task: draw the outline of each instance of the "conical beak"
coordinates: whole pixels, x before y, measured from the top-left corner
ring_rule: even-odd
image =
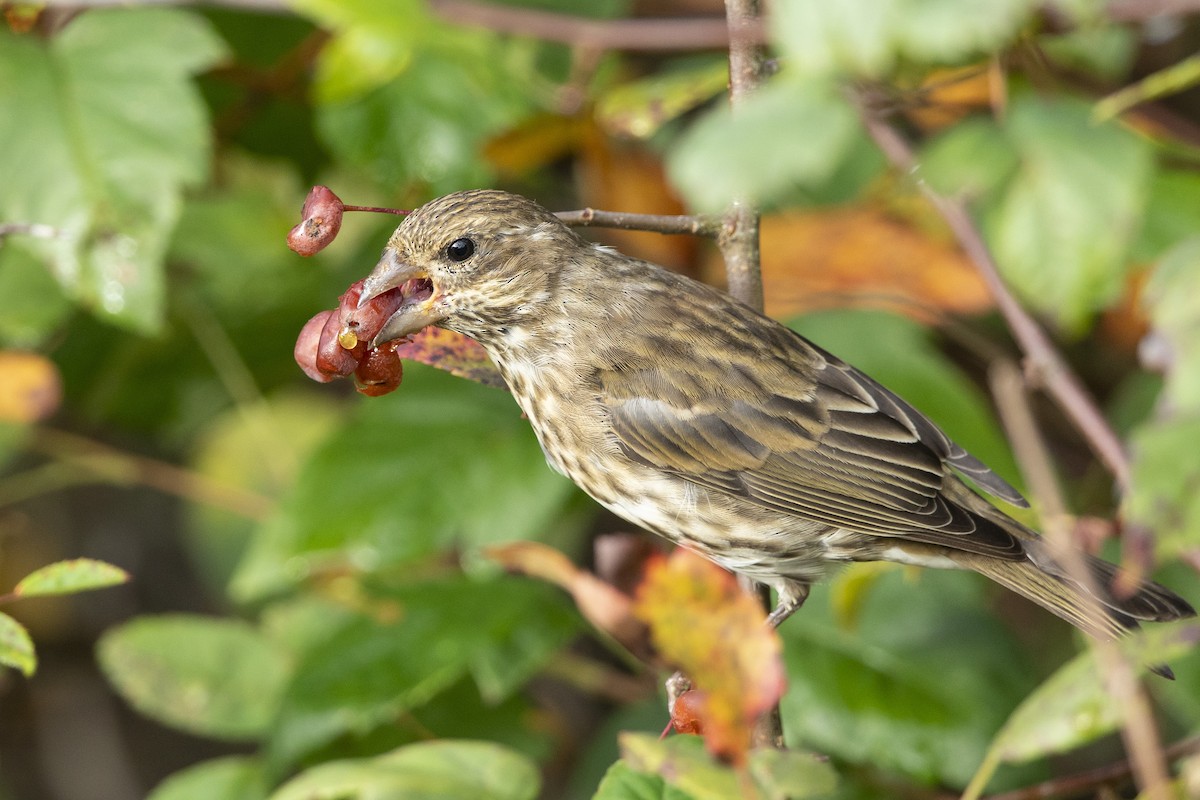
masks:
[[[380,261],[364,282],[358,308],[362,307],[375,297],[398,286],[404,296],[403,303],[385,323],[372,342],[372,346],[406,336],[443,320],[446,315],[438,310],[434,301],[435,289],[427,273],[398,258],[395,250],[389,247],[385,251]]]

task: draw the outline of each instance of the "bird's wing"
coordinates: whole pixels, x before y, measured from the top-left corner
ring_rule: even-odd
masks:
[[[764,507],[864,533],[903,538],[1006,558],[1022,557],[1023,547],[1011,533],[946,499],[942,491],[953,467],[1005,499],[1021,499],[1014,489],[946,437],[934,424],[906,403],[867,376],[797,337],[766,359],[755,353],[753,369],[740,369],[735,353],[709,386],[690,364],[627,365],[598,373],[598,394],[609,413],[620,447],[630,458],[710,488],[740,496]]]

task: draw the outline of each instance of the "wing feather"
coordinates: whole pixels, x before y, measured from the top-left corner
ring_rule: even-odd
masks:
[[[596,375],[596,394],[609,414],[619,445],[628,457],[711,489],[739,496],[764,507],[823,523],[878,536],[895,537],[1003,558],[1023,558],[1025,550],[1018,538],[993,521],[972,513],[944,495],[948,481],[958,482],[951,470],[959,470],[984,489],[1013,502],[1021,496],[908,404],[865,375],[797,337],[776,341],[770,356],[777,361],[757,370],[735,360],[726,366],[738,379],[706,386],[702,371],[683,365],[649,368],[627,363]],[[804,368],[788,368],[788,361]]]

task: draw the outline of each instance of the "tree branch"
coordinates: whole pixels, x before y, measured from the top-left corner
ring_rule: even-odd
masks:
[[[1003,280],[980,233],[962,202],[942,196],[923,181],[917,180],[921,191],[940,213],[988,286],[1024,355],[1027,373],[1049,394],[1070,418],[1112,475],[1120,491],[1127,491],[1130,475],[1129,459],[1120,440],[1078,378],[1031,315],[1020,305]],[[866,129],[891,163],[902,172],[909,173],[917,169],[912,149],[897,131],[873,113],[859,98]]]
[[[1071,545],[1071,517],[1060,491],[1049,454],[1028,402],[1024,378],[1016,364],[1006,358],[993,363],[991,371],[992,386],[1005,427],[1041,519],[1046,541],[1070,578],[1085,589],[1082,598],[1090,607],[1089,614],[1105,614],[1098,599],[1107,587],[1099,587],[1080,550]],[[1113,640],[1093,637],[1091,641],[1106,689],[1123,714],[1121,731],[1134,778],[1149,800],[1168,800],[1169,775],[1151,705],[1132,665]]]
[[[702,215],[658,215],[603,211],[588,207],[580,210],[557,212],[556,216],[567,225],[581,227],[598,227],[655,232],[665,234],[686,234],[710,237],[718,237],[723,222],[718,218]]]
[[[987,796],[983,800],[1044,800],[1072,796],[1081,796],[1103,786],[1125,781],[1132,775],[1130,761],[1124,760],[1087,771],[1050,780],[1035,785]],[[1169,762],[1200,752],[1200,735],[1177,741],[1165,750]]]
[[[468,0],[429,0],[429,6],[439,17],[448,22],[486,28],[496,32],[537,38],[589,49],[637,51],[677,51],[725,48],[730,42],[725,20],[718,17],[701,17],[622,19],[597,19],[512,6],[475,2]],[[764,37],[763,31],[760,23],[752,33],[760,40]]]

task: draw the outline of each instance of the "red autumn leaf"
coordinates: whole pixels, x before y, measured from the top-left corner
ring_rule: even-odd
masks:
[[[737,765],[744,764],[756,720],[776,703],[786,686],[779,638],[775,631],[764,623],[765,615],[757,599],[743,592],[732,575],[698,555],[680,547],[669,558],[652,561],[637,595],[635,613],[650,626],[652,641],[663,658],[681,669],[701,695],[688,703],[689,716],[696,717],[710,752]]]
[[[458,333],[435,327],[428,327],[413,335],[409,341],[400,343],[395,352],[402,358],[427,364],[455,375],[498,388],[506,388],[505,384],[499,372],[489,359],[484,348],[473,340]]]

